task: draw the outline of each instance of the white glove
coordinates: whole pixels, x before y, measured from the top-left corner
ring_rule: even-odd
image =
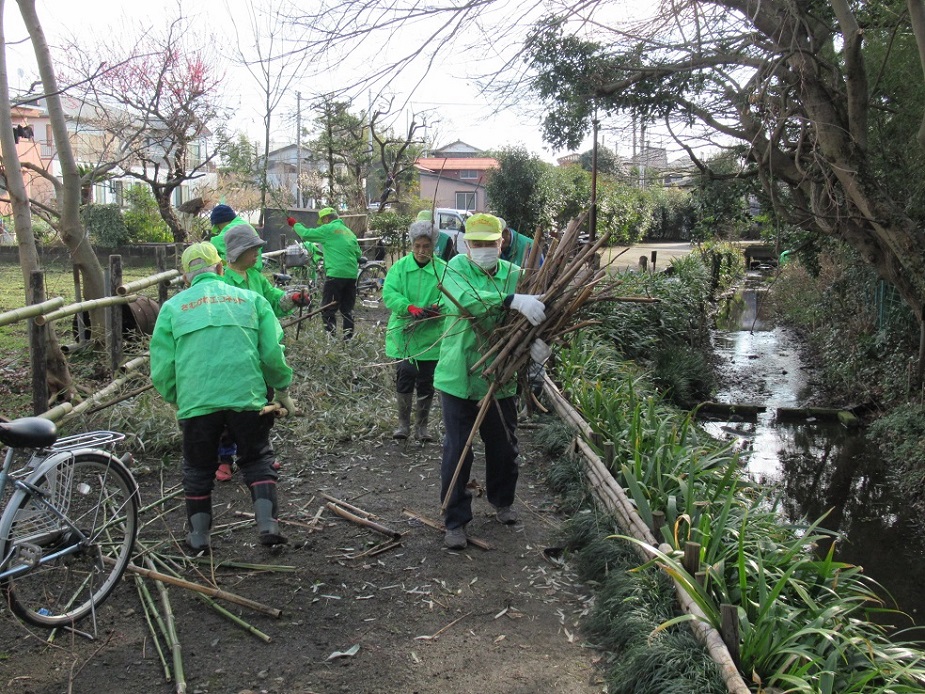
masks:
[[[552,354],[551,348],[541,339],[537,338],[531,343],[530,350],[530,356],[534,363],[542,365],[549,359]]]
[[[536,296],[527,294],[513,294],[513,298],[510,305],[511,309],[516,310],[526,317],[529,323],[534,326],[538,325],[546,319],[545,310],[545,305]]]
[[[298,414],[298,411],[295,403],[289,394],[287,389],[276,389],[274,398],[274,402],[280,405],[289,415],[294,416]]]

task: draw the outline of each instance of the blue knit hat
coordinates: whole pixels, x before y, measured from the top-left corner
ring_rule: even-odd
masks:
[[[210,216],[210,221],[213,226],[221,223],[232,221],[236,216],[236,214],[230,206],[223,204],[219,204],[214,207]]]

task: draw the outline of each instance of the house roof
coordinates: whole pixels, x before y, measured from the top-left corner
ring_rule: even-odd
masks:
[[[451,151],[456,152],[465,152],[478,153],[482,151],[460,140],[456,140],[456,141],[432,150],[435,152]]]
[[[477,157],[467,158],[441,157],[439,158],[420,158],[414,163],[418,168],[435,172],[445,171],[472,170],[486,170],[499,167],[496,159],[488,157]]]

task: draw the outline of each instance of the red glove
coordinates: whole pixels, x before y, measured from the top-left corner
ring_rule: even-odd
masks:
[[[425,317],[426,313],[425,309],[414,305],[409,305],[408,312],[416,319],[420,319]]]
[[[287,294],[288,298],[292,301],[293,305],[301,307],[308,307],[311,303],[311,297],[307,290],[301,289],[294,290],[290,290]]]
[[[440,315],[439,305],[435,303],[423,309],[426,317],[431,318],[439,317]]]
[[[290,216],[291,217],[287,217],[286,221],[289,226],[292,227],[297,223],[296,219]]]

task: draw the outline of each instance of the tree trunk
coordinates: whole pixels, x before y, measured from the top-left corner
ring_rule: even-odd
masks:
[[[32,295],[32,274],[40,269],[37,249],[32,226],[30,206],[13,133],[5,48],[5,34],[2,22],[5,0],[0,0],[0,150],[5,170],[6,186],[13,210],[14,226],[19,248],[20,262],[26,289],[25,303],[31,304],[41,301],[44,297]],[[47,329],[45,346],[48,393],[57,394],[58,399],[70,400],[74,394],[73,385],[67,363],[62,353],[53,329]]]
[[[62,185],[59,197],[60,215],[59,232],[62,240],[69,250],[73,263],[80,269],[84,297],[88,299],[101,298],[106,295],[103,269],[80,222],[80,176],[70,142],[56,77],[46,39],[37,15],[34,0],[17,0],[24,23],[30,36],[40,73],[62,177]],[[104,331],[103,312],[94,312],[91,319],[94,341],[103,343]]]
[[[170,229],[175,243],[182,244],[188,243],[189,239],[188,234],[176,214],[171,199],[175,186],[158,185],[151,187],[157,204],[160,215]]]

